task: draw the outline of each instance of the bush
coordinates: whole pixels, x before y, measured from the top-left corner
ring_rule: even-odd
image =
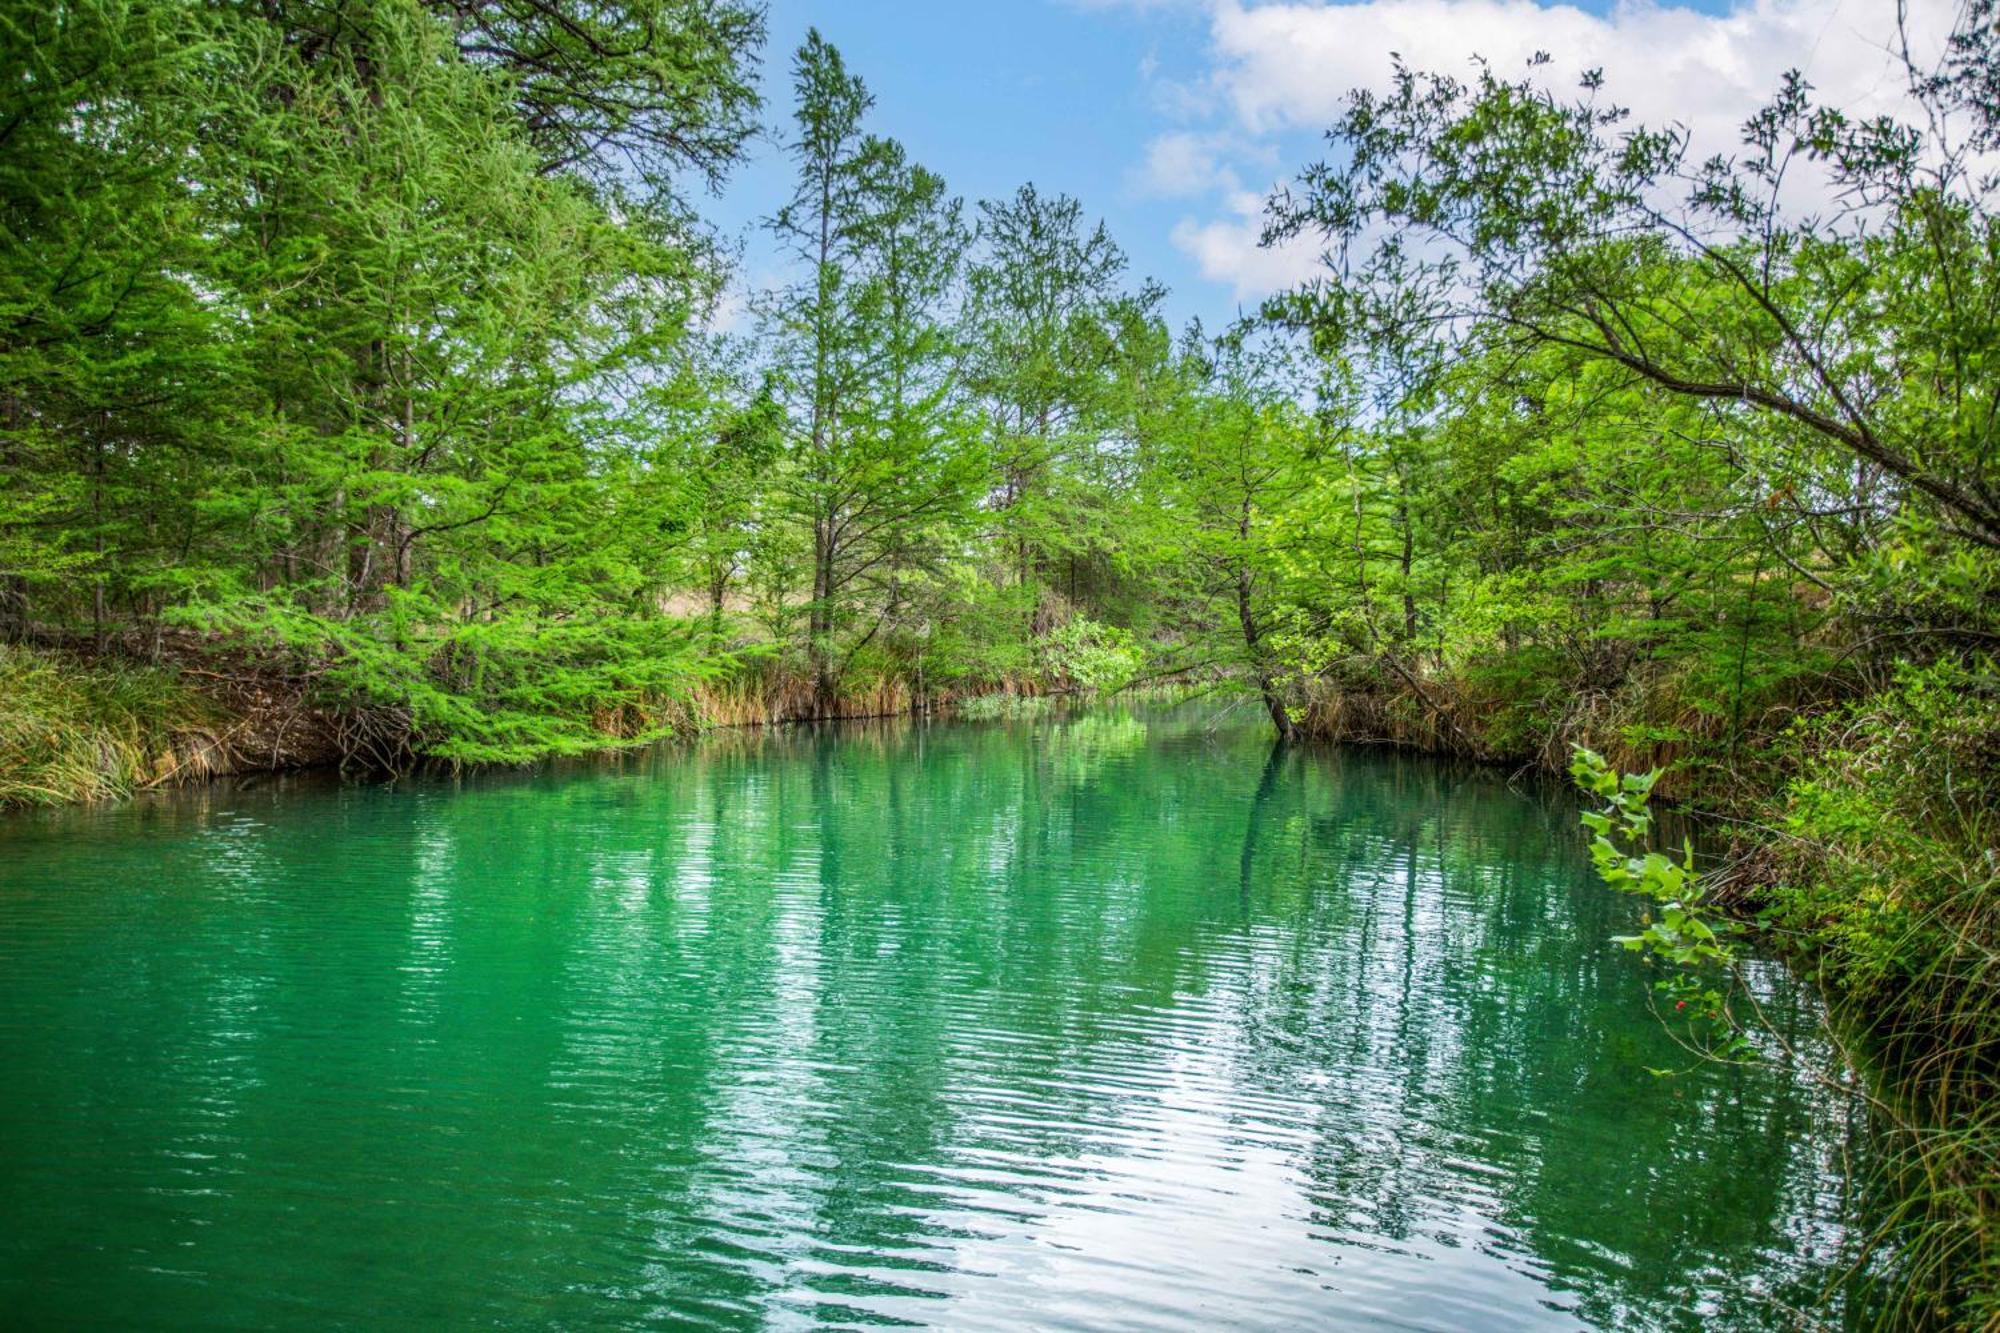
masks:
[[[1079,616],[1050,631],[1038,646],[1043,668],[1048,677],[1087,691],[1115,690],[1130,682],[1143,666],[1145,654],[1129,631]]]

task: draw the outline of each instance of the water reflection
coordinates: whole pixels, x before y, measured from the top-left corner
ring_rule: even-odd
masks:
[[[1606,943],[1633,908],[1589,883],[1566,802],[1476,773],[1359,751],[1271,750],[1251,727],[1213,728],[1199,711],[1106,710],[1033,725],[888,727],[754,734],[547,772],[373,788],[296,782],[12,822],[0,840],[0,1294],[29,1322],[474,1322],[802,1327],[831,1322],[984,1326],[1787,1327],[1843,1258],[1845,1205],[1829,1159],[1849,1141],[1842,1107],[1778,1066],[1662,1084],[1642,1072],[1675,1054],[1641,1006],[1638,967]],[[1809,1000],[1774,974],[1770,1005],[1810,1043]]]

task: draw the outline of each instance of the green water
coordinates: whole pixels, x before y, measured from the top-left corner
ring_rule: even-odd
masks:
[[[1497,776],[1365,751],[1273,750],[1245,712],[1216,721],[1199,709],[1090,712],[1065,721],[749,734],[552,772],[370,786],[301,779],[0,822],[0,1316],[10,1327],[849,1325],[1354,1328],[1787,1327],[1853,1245],[1838,1165],[1852,1135],[1843,1107],[1779,1064],[1662,1083],[1643,1072],[1677,1054],[1645,1009],[1642,969],[1606,941],[1635,909],[1591,883],[1561,794],[1512,789]],[[1764,986],[1779,1023],[1809,1034],[1810,999],[1772,969]]]

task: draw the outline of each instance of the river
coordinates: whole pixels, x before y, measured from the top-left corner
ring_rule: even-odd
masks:
[[[1567,796],[1485,771],[1359,749],[1274,748],[1250,709],[1105,707],[1035,720],[732,733],[601,761],[384,784],[294,776],[0,820],[0,1299],[11,1326],[825,1326],[1496,1329],[1789,1327],[1851,1254],[1857,1230],[1841,1164],[1857,1138],[1851,1107],[1781,1059],[1662,1080],[1646,1069],[1687,1063],[1647,1008],[1645,968],[1608,942],[1640,909],[1592,880]],[[1767,966],[1760,983],[1775,1024],[1809,1047],[1818,1018],[1810,991]]]

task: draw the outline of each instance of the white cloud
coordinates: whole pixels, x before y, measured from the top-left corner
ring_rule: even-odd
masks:
[[[1240,305],[1255,306],[1264,296],[1296,285],[1313,276],[1319,267],[1318,249],[1306,241],[1271,247],[1259,246],[1262,218],[1238,216],[1200,220],[1184,217],[1170,232],[1174,246],[1195,261],[1204,278],[1229,286]]]
[[[1345,5],[1282,3],[1248,6],[1237,0],[1221,0],[1212,12],[1211,43],[1217,66],[1213,77],[1246,128],[1322,127],[1340,112],[1350,88],[1383,86],[1397,52],[1414,68],[1464,74],[1479,55],[1506,77],[1521,71],[1538,50],[1554,57],[1542,77],[1569,86],[1589,67],[1604,70],[1609,93],[1644,123],[1686,123],[1697,136],[1728,147],[1738,124],[1770,95],[1783,69],[1800,66],[1817,85],[1861,110],[1888,109],[1901,101],[1901,84],[1889,45],[1894,36],[1891,5],[1837,0],[1757,0],[1719,15],[1640,0],[1599,15],[1568,5],[1540,5],[1531,0],[1381,0]]]
[[[1413,68],[1465,76],[1483,56],[1501,77],[1519,76],[1537,51],[1553,57],[1536,75],[1553,87],[1572,89],[1585,69],[1603,69],[1607,97],[1630,109],[1638,123],[1686,125],[1698,155],[1735,149],[1739,127],[1771,94],[1784,70],[1799,67],[1826,98],[1854,112],[1893,112],[1905,103],[1889,0],[1751,0],[1719,15],[1647,0],[1624,0],[1603,14],[1532,0],[1367,0],[1343,5],[1302,0],[1210,0],[1207,69],[1200,86],[1221,125],[1179,130],[1153,140],[1138,176],[1160,193],[1183,197],[1200,188],[1216,197],[1209,217],[1186,217],[1174,228],[1173,241],[1213,280],[1228,283],[1242,300],[1272,292],[1310,271],[1309,252],[1273,255],[1258,248],[1259,218],[1245,212],[1239,175],[1267,178],[1269,167],[1250,173],[1245,162],[1269,158],[1278,144],[1289,154],[1318,152],[1312,138],[1339,117],[1353,88],[1385,86],[1397,54]],[[1954,0],[1915,0],[1912,34],[1934,50],[1950,23]]]
[[[1235,164],[1249,162],[1270,163],[1276,160],[1272,148],[1229,132],[1174,131],[1156,137],[1149,143],[1143,163],[1133,174],[1133,184],[1141,194],[1161,198],[1186,198],[1219,191],[1237,193],[1243,186]]]

